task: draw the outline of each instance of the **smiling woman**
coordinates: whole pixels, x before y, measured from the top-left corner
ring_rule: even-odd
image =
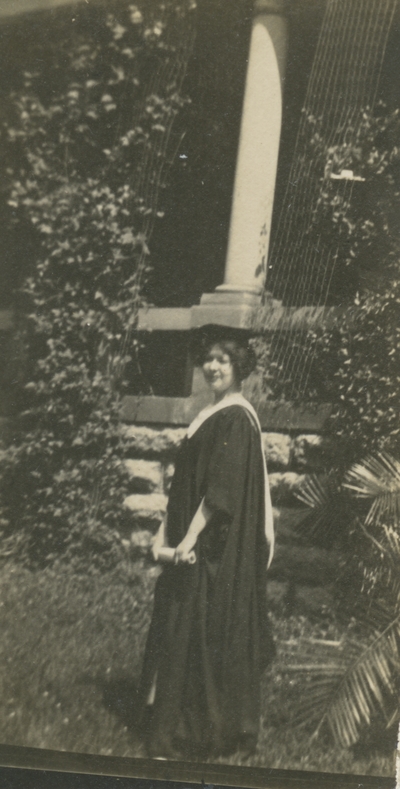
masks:
[[[219,402],[222,398],[228,394],[239,391],[239,383],[235,375],[234,368],[230,356],[223,348],[220,344],[216,344],[211,347],[207,356],[203,364],[204,377],[214,394],[215,402]]]
[[[203,359],[203,369],[204,377],[214,394],[215,403],[227,394],[241,391],[241,383],[254,369],[256,362],[255,354],[249,345],[241,345],[237,339],[227,339],[222,338],[217,342],[211,343]]]
[[[140,728],[147,733],[148,755],[174,758],[226,754],[239,751],[243,754],[254,751],[257,743],[259,722],[259,700],[261,673],[272,658],[273,646],[266,608],[265,573],[273,551],[272,511],[258,419],[252,407],[240,392],[241,382],[254,366],[254,357],[246,338],[215,336],[208,342],[203,358],[203,372],[214,394],[214,404],[203,410],[190,426],[177,459],[166,518],[156,537],[153,552],[156,559],[169,547],[175,560],[164,568],[156,587],[153,617],[147,643],[139,692],[141,713]]]

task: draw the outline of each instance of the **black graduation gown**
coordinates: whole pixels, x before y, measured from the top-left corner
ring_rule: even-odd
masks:
[[[146,647],[139,693],[143,709],[157,671],[152,732],[155,741],[167,741],[176,736],[199,747],[213,747],[218,751],[240,742],[241,738],[257,738],[259,723],[260,675],[273,656],[273,645],[266,609],[266,570],[268,550],[264,532],[264,483],[260,436],[248,412],[239,405],[231,405],[216,412],[203,422],[191,438],[185,439],[178,455],[169,498],[167,536],[170,547],[176,547],[183,538],[202,498],[213,515],[195,545],[197,561],[194,565],[166,565],[156,584],[153,616]]]

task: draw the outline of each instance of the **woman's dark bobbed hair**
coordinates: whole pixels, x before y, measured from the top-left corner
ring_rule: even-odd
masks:
[[[236,378],[240,382],[247,378],[255,368],[257,361],[255,353],[249,342],[249,334],[246,330],[232,329],[226,327],[210,325],[202,328],[193,332],[192,350],[195,362],[195,364],[202,365],[204,362],[211,347],[217,344],[221,347],[222,351],[230,357]]]

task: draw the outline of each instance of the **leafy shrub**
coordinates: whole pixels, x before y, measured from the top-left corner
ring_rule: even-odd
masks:
[[[19,290],[17,326],[18,361],[13,360],[14,396],[17,403],[13,441],[2,453],[2,537],[4,553],[18,554],[27,561],[50,562],[60,553],[71,559],[113,561],[121,551],[118,535],[125,518],[123,503],[126,479],[123,458],[127,448],[119,419],[120,401],[124,391],[126,365],[135,353],[134,329],[149,265],[149,244],[156,217],[161,214],[160,196],[177,144],[173,123],[187,100],[182,93],[182,84],[193,41],[193,0],[155,0],[134,5],[122,2],[94,9],[82,9],[73,32],[60,20],[49,42],[38,42],[46,73],[38,66],[24,73],[11,94],[7,121],[3,124],[4,156],[9,205],[15,232],[28,233],[34,257]]]
[[[321,379],[314,372],[313,391],[314,397],[323,389],[325,400],[332,403],[333,408],[328,428],[347,443],[350,460],[369,452],[383,449],[396,453],[400,450],[400,431],[398,419],[400,408],[400,330],[398,324],[400,297],[400,279],[394,278],[377,292],[369,292],[359,296],[357,303],[349,317],[337,322],[334,328],[310,332],[310,339]]]
[[[390,112],[380,104],[374,113],[367,108],[347,131],[345,144],[331,145],[323,137],[318,119],[309,118],[310,140],[309,156],[320,163],[320,191],[309,233],[314,238],[323,237],[325,247],[332,252],[333,260],[330,276],[343,283],[335,309],[324,310],[324,304],[303,309],[303,317],[271,334],[268,328],[268,304],[260,313],[256,321],[264,335],[257,343],[265,385],[275,399],[290,400],[308,404],[325,402],[333,404],[327,428],[347,443],[349,461],[378,449],[396,452],[399,447],[398,415],[400,406],[400,352],[398,318],[400,299],[400,239],[398,221],[400,206],[400,111]],[[353,176],[346,182],[346,172]]]

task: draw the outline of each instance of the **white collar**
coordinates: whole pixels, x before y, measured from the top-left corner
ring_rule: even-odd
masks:
[[[231,406],[238,405],[245,408],[252,416],[260,432],[261,432],[261,428],[258,417],[253,407],[245,397],[240,393],[233,393],[228,395],[227,395],[216,404],[208,406],[201,411],[190,424],[187,433],[188,438],[191,438],[194,434],[206,420],[220,410]]]

